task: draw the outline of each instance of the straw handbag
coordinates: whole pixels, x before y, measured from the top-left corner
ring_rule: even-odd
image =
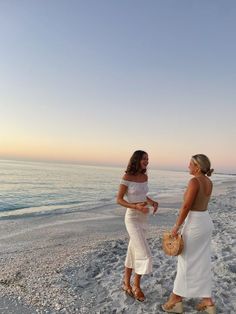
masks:
[[[164,251],[167,255],[174,256],[180,255],[183,250],[184,246],[182,235],[179,234],[175,237],[172,236],[170,231],[165,231],[164,233],[163,231],[162,247]]]

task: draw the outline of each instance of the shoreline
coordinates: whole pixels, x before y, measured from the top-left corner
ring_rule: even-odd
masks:
[[[14,209],[10,209],[0,210],[0,221],[12,219],[11,220],[28,218],[33,217],[53,216],[73,213],[80,212],[80,213],[87,212],[99,212],[100,210],[103,212],[105,208],[110,209],[116,208],[115,200],[110,199],[110,202],[105,204],[97,204],[92,207],[90,203],[88,209],[86,204],[84,208],[79,203],[73,206],[73,205],[69,203],[61,204],[56,204],[44,205],[28,207],[21,207]],[[170,207],[175,208],[180,206],[182,201],[181,195],[182,191],[177,193],[176,191],[171,193],[170,194],[170,190],[168,194],[156,194],[155,198],[157,197],[159,201],[162,205],[162,207]],[[231,185],[235,180],[232,176],[226,175],[226,179],[222,173],[222,182],[218,178],[214,183],[214,187],[213,193],[223,193],[227,186]],[[186,183],[187,186],[187,180]]]

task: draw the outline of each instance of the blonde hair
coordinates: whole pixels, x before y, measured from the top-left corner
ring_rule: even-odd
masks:
[[[202,173],[208,175],[206,176],[211,176],[211,175],[214,170],[214,169],[211,168],[211,163],[209,159],[206,155],[202,154],[197,154],[193,156],[192,155],[192,159],[195,165],[199,166],[199,167]]]

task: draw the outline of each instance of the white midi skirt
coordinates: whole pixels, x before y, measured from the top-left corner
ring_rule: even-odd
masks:
[[[213,228],[213,224],[208,212],[209,211],[190,211],[186,219],[182,232],[184,243],[184,250],[178,257],[177,273],[173,290],[174,293],[183,297],[197,297],[201,298],[206,297],[211,297],[211,236]]]
[[[125,266],[134,270],[136,274],[142,275],[150,273],[152,270],[152,258],[148,243],[147,244],[146,234],[148,225],[147,220],[148,215],[128,208],[127,209],[125,217],[125,222],[126,228],[130,238],[125,262]]]

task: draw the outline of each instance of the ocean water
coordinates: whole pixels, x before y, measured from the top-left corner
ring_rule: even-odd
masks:
[[[60,212],[85,211],[91,209],[101,208],[101,206],[114,205],[116,201],[116,196],[121,178],[125,170],[120,168],[87,166],[71,164],[58,164],[34,162],[12,161],[0,160],[0,217],[12,216],[25,214],[38,215]],[[149,179],[149,194],[154,200],[161,196],[165,196],[182,195],[186,187],[189,177],[188,172],[180,172],[149,169],[148,173]],[[214,175],[214,181],[219,184],[225,180],[229,180],[231,176],[225,175]]]

